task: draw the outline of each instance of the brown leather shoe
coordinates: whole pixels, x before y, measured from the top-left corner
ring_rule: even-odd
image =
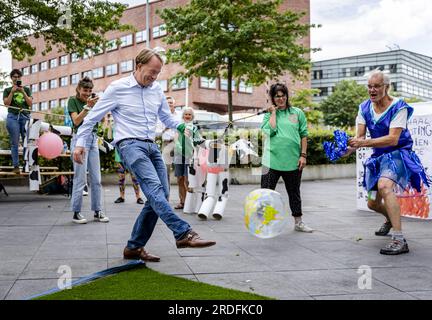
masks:
[[[158,262],[160,261],[160,257],[151,254],[145,251],[144,247],[143,247],[135,249],[131,249],[125,246],[123,254],[124,259],[140,259],[144,261],[151,262]]]
[[[200,238],[200,236],[194,231],[192,230],[188,232],[188,233],[183,239],[176,241],[176,244],[177,248],[187,248],[185,247],[200,248],[207,247],[215,245],[217,243],[214,241],[204,240]]]

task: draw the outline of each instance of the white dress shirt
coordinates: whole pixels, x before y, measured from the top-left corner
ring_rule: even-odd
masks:
[[[156,126],[158,117],[164,125],[169,128],[177,128],[180,123],[171,113],[163,91],[157,82],[153,82],[151,85],[144,87],[138,84],[133,74],[129,76],[115,81],[110,84],[96,104],[85,118],[77,133],[77,141],[76,146],[84,147],[86,141],[90,135],[93,127],[101,118],[110,111],[114,120],[114,129],[116,133],[113,144],[125,138],[155,139]]]

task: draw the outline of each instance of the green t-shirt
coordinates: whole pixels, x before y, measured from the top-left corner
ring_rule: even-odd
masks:
[[[184,133],[184,130],[178,130],[180,131],[178,137],[178,138],[175,143],[175,156],[182,156],[187,159],[191,159],[194,151],[193,147],[197,145],[202,142],[202,138],[198,130],[197,126],[193,125],[192,128],[192,137],[186,137]],[[178,161],[180,160],[176,160],[174,161]]]
[[[308,136],[306,117],[301,109],[295,107],[291,107],[288,109],[276,111],[276,128],[273,129],[270,125],[269,120],[272,113],[267,113],[264,117],[261,127],[266,137],[262,160],[262,165],[275,170],[286,171],[292,171],[297,169],[301,151],[301,139]]]
[[[72,117],[72,113],[75,112],[78,114],[82,112],[83,109],[84,111],[84,105],[85,107],[86,103],[80,100],[76,97],[70,97],[68,101],[68,111],[70,116]],[[74,133],[76,133],[78,129],[81,125],[84,122],[82,122],[77,126],[75,126],[73,122],[72,120],[72,125]],[[94,126],[93,131],[93,132],[97,133],[98,127],[98,123]]]
[[[16,91],[13,96],[11,103],[11,107],[17,107],[23,110],[30,110],[30,107],[25,100],[24,95],[25,94],[19,91]],[[13,87],[9,87],[3,90],[3,98],[7,98],[9,95]],[[12,109],[12,108],[8,108],[8,112],[11,113],[15,114],[19,114],[20,110]],[[27,96],[31,97],[31,92],[30,88],[23,86],[25,92],[26,92]],[[27,115],[30,113],[27,111],[23,111],[21,112]]]

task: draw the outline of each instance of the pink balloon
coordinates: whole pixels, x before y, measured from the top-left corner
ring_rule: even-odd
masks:
[[[59,156],[61,153],[63,149],[63,142],[61,138],[57,135],[51,132],[47,132],[38,138],[38,154],[47,159],[53,159]]]

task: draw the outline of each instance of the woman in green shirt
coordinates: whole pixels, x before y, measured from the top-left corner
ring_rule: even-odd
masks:
[[[94,126],[93,133],[86,142],[84,159],[83,164],[73,161],[74,171],[73,187],[71,201],[71,206],[74,213],[73,218],[74,223],[82,224],[87,223],[87,219],[81,214],[81,210],[83,201],[83,191],[86,184],[86,179],[87,171],[89,172],[90,182],[91,210],[94,211],[94,220],[100,222],[109,222],[109,218],[102,212],[102,189],[99,150],[97,140],[97,125]],[[80,80],[76,89],[76,96],[68,99],[68,111],[73,122],[73,134],[71,142],[71,153],[72,155],[77,142],[76,133],[86,117],[98,100],[97,96],[92,94],[93,86],[92,79],[85,77]]]
[[[301,109],[291,106],[289,102],[289,98],[288,89],[285,84],[277,83],[271,86],[269,94],[273,105],[268,110],[263,120],[261,127],[266,137],[263,154],[262,162],[263,170],[261,180],[261,188],[275,189],[280,177],[283,178],[288,195],[290,208],[295,221],[295,230],[302,232],[313,232],[313,230],[302,221],[302,213],[300,189],[301,177],[302,171],[306,164],[307,153],[307,122],[304,114]]]

